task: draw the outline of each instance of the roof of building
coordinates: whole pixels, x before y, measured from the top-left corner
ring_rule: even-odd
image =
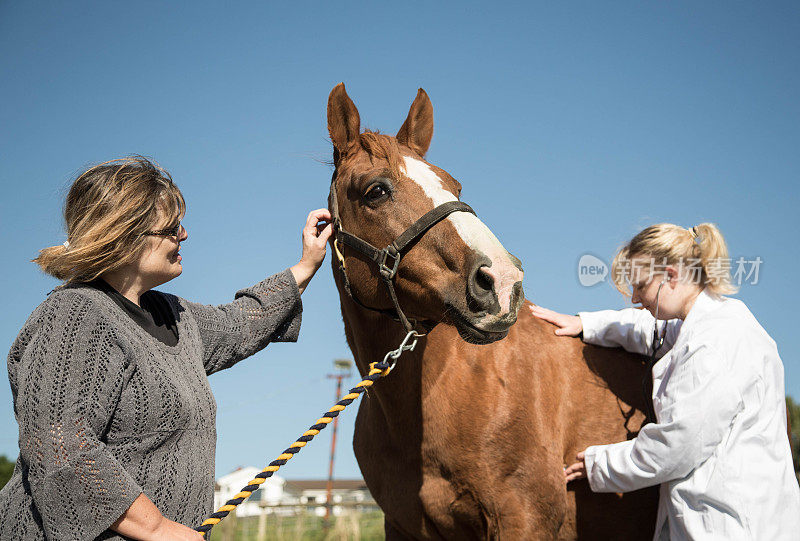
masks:
[[[321,479],[317,480],[286,480],[285,489],[302,491],[307,490],[325,490],[327,487],[327,479]],[[363,479],[335,479],[333,482],[333,490],[367,490],[367,486]]]
[[[239,467],[232,471],[216,479],[215,484],[215,488],[232,483],[236,483],[245,482],[261,471],[261,470],[255,467],[250,466],[246,467]],[[283,483],[285,480],[280,475],[274,474],[268,479],[272,483]]]

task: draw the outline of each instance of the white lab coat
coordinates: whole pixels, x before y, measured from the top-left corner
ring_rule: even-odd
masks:
[[[653,400],[657,421],[644,427],[635,439],[619,443],[588,447],[585,461],[590,487],[597,492],[627,492],[660,483],[660,500],[654,539],[690,540],[800,540],[800,488],[793,469],[790,446],[787,436],[783,365],[774,342],[743,303],[736,299],[715,296],[702,291],[685,320],[669,320],[662,356],[653,369]],[[629,351],[649,355],[654,318],[647,310],[633,309],[580,313],[585,342],[605,346],[621,346]]]

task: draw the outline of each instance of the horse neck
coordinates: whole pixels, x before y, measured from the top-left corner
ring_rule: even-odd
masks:
[[[344,291],[337,276],[336,281],[339,292],[346,337],[358,368],[362,376],[369,373],[369,363],[382,361],[386,353],[397,348],[407,333],[399,323],[382,314],[366,310],[355,303]],[[398,427],[407,427],[408,420],[419,418],[422,356],[425,348],[424,337],[418,343],[414,351],[405,351],[389,375],[376,381],[370,389],[365,399],[382,410],[386,419],[399,421]]]

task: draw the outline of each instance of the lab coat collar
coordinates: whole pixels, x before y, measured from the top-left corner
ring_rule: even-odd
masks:
[[[682,327],[691,326],[694,321],[701,319],[707,314],[715,310],[724,302],[724,298],[711,292],[705,287],[700,293],[696,299],[686,318],[683,323]]]

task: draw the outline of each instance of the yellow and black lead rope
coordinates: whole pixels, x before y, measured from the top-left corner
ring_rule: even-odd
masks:
[[[349,405],[370,387],[375,381],[389,373],[392,366],[388,361],[388,356],[381,362],[370,363],[370,372],[339,401],[326,412],[305,432],[280,455],[258,474],[238,493],[212,514],[195,530],[201,532],[203,536],[253,493],[276,471],[285,464],[309,442]]]

